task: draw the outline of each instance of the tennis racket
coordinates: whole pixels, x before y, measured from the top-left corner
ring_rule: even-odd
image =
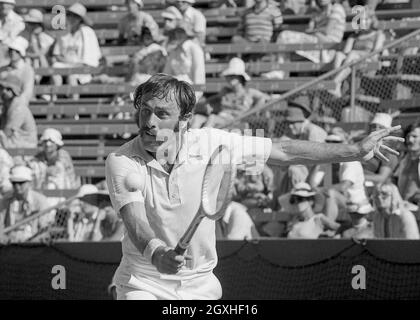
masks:
[[[208,163],[207,163],[204,175],[201,193],[201,202],[200,207],[187,229],[179,241],[175,249],[176,253],[180,255],[184,254],[193,236],[204,217],[206,217],[212,220],[217,220],[223,216],[232,196],[232,191],[236,173],[235,167],[231,158],[229,149],[225,146],[221,145],[213,152]]]

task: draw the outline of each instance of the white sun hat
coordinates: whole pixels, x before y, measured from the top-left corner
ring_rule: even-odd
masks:
[[[315,196],[316,192],[314,191],[313,190],[308,183],[304,182],[298,182],[294,187],[291,192],[291,195],[294,195],[302,197],[310,197]]]
[[[371,205],[368,201],[365,201],[361,203],[347,203],[346,205],[348,213],[349,212],[353,212],[361,214],[366,215],[373,211],[373,207]]]
[[[0,0],[0,3],[5,3],[9,4],[16,5],[16,4],[15,0]]]
[[[234,75],[239,76],[243,76],[246,81],[250,81],[251,79],[249,75],[245,72],[246,69],[244,61],[240,58],[234,57],[229,62],[228,68],[224,71],[222,73],[223,76],[229,76]]]
[[[173,20],[182,20],[183,18],[182,13],[174,6],[170,6],[164,10],[161,14],[161,15],[163,18],[167,18]]]
[[[26,55],[26,51],[29,45],[28,41],[24,38],[20,36],[19,36],[12,40],[7,43],[8,48],[17,51],[23,57],[27,56]]]
[[[391,114],[385,113],[376,113],[372,121],[371,120],[371,124],[377,124],[382,126],[386,128],[391,128],[392,126],[392,122],[393,118]]]
[[[53,128],[49,128],[45,129],[40,139],[41,142],[45,141],[50,140],[59,146],[62,147],[64,144],[61,133],[57,130]]]
[[[9,180],[12,182],[25,182],[32,181],[32,171],[31,169],[27,167],[22,165],[18,165],[18,166],[13,167],[10,172],[10,175]]]

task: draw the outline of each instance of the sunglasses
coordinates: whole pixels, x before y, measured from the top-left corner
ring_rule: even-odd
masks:
[[[291,196],[289,201],[291,205],[296,204],[297,204],[302,202],[310,200],[310,197],[295,196]]]

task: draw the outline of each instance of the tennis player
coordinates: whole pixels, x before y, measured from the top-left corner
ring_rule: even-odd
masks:
[[[236,162],[255,171],[262,170],[264,164],[269,158],[280,165],[354,161],[366,160],[374,156],[384,160],[388,158],[381,152],[398,153],[385,145],[384,141],[402,139],[388,135],[399,128],[397,127],[374,132],[358,144],[332,144],[303,141],[283,141],[275,144],[268,138],[247,136],[211,128],[189,130],[188,125],[196,101],[193,87],[166,74],[156,74],[135,89],[134,98],[139,135],[109,155],[106,161],[106,178],[114,208],[121,216],[126,229],[122,244],[123,257],[114,277],[118,299],[219,299],[223,295],[220,283],[213,273],[217,260],[215,232],[215,222],[209,219],[203,219],[192,240],[185,256],[179,255],[173,250],[200,206],[202,181],[206,165],[213,150],[223,143],[229,148]],[[126,177],[136,175],[140,184],[134,190],[126,185]]]

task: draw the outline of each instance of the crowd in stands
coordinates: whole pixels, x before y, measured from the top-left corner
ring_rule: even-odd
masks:
[[[126,0],[126,14],[119,23],[117,44],[121,46],[137,46],[138,50],[126,59],[127,73],[119,77],[107,74],[54,74],[50,77],[36,75],[34,70],[42,67],[65,68],[98,67],[109,63],[102,53],[100,44],[85,6],[77,2],[66,9],[66,32],[51,34],[45,29],[44,12],[33,8],[20,15],[15,12],[15,0],[0,0],[0,89],[1,103],[0,126],[0,231],[64,201],[66,197],[46,197],[40,190],[79,190],[74,200],[14,229],[8,236],[10,241],[30,241],[48,238],[73,241],[118,241],[122,236],[123,224],[111,206],[104,183],[82,185],[60,132],[52,127],[39,133],[29,103],[34,99],[54,100],[58,97],[46,95],[35,97],[35,85],[48,83],[57,86],[65,83],[76,86],[92,83],[120,83],[141,84],[154,74],[163,72],[194,85],[206,85],[206,63],[211,57],[206,51],[206,18],[200,10],[194,7],[195,0],[171,0],[161,12],[162,26],[146,11],[142,0]],[[252,239],[262,236],[315,239],[320,238],[392,238],[419,239],[420,169],[420,122],[414,122],[404,131],[405,145],[400,147],[401,157],[389,155],[389,161],[374,159],[366,163],[356,161],[328,166],[318,165],[310,167],[295,165],[280,169],[267,166],[259,175],[249,175],[238,169],[233,198],[223,218],[217,222],[218,239]],[[331,63],[336,68],[383,48],[386,36],[377,27],[378,22],[374,11],[377,1],[361,1],[365,6],[364,29],[356,31],[345,40],[344,50],[309,50],[269,55],[264,53],[231,58],[226,69],[220,74],[225,80],[225,88],[210,97],[200,90],[196,91],[197,102],[191,128],[213,127],[222,128],[245,112],[262,106],[274,97],[249,85],[251,78],[246,69],[246,63],[263,59],[281,64],[295,59],[320,63]],[[265,43],[292,44],[342,43],[344,38],[347,11],[355,1],[314,0],[290,1],[259,0],[249,1],[222,0],[213,3],[220,8],[246,6],[231,43]],[[289,102],[282,118],[288,128],[279,139],[297,139],[333,143],[354,143],[373,130],[392,127],[393,116],[387,113],[376,113],[370,121],[369,131],[353,135],[337,127],[325,127],[313,120],[312,111],[303,95]],[[306,30],[302,32],[283,28],[284,14],[309,14],[311,18]],[[330,93],[340,98],[342,83],[351,74],[349,67],[336,74],[333,80],[336,86]],[[34,156],[10,156],[7,150],[17,148],[39,148]],[[282,70],[272,70],[260,76],[271,79],[284,79],[288,73]],[[259,217],[275,214],[278,219],[263,219]],[[248,123],[240,122],[240,129],[249,128]],[[76,93],[70,99],[80,99]],[[370,61],[379,59],[375,55]]]

